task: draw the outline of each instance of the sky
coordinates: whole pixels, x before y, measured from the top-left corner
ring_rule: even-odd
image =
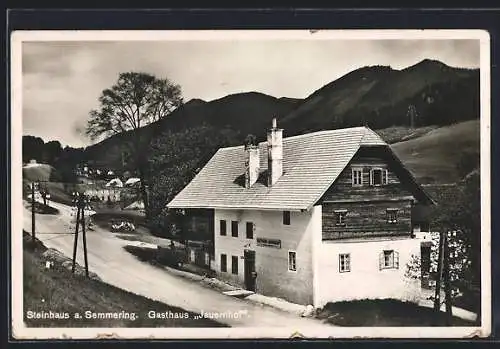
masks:
[[[408,67],[424,59],[435,59],[453,67],[479,68],[479,40],[336,40],[267,40],[241,41],[235,40],[209,41],[35,41],[22,43],[22,72],[23,134],[41,137],[44,141],[59,140],[63,146],[81,147],[91,144],[84,131],[89,111],[98,107],[98,98],[101,92],[115,83],[120,72],[133,71],[147,72],[162,78],[166,77],[180,85],[185,102],[195,97],[208,101],[235,93],[255,91],[278,97],[304,98],[326,84],[357,68],[373,65],[385,65],[397,69]]]

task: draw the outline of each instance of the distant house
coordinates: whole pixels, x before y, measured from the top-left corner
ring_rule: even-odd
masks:
[[[319,307],[328,302],[370,298],[416,299],[421,293],[421,283],[404,278],[405,265],[413,255],[428,257],[429,245],[426,234],[412,230],[412,211],[417,205],[432,206],[433,202],[385,142],[368,127],[360,127],[323,131],[286,138],[274,119],[272,127],[267,133],[267,141],[255,146],[239,146],[220,149],[197,175],[167,206],[174,209],[213,209],[214,259],[212,267],[220,278],[262,294],[284,298],[293,302]]]
[[[125,187],[136,187],[140,186],[140,180],[139,178],[131,177],[126,180],[124,184]]]

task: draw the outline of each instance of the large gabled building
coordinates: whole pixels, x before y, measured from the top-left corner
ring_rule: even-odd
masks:
[[[212,266],[220,278],[262,294],[284,298],[293,302],[319,307],[328,302],[369,298],[390,298],[410,300],[420,295],[420,282],[405,278],[405,266],[412,257],[428,256],[428,244],[426,234],[414,232],[412,226],[412,210],[419,205],[433,205],[432,201],[386,143],[374,132],[366,127],[360,127],[323,131],[285,138],[275,119],[267,134],[267,141],[256,145],[239,146],[220,149],[190,183],[168,204],[168,208],[185,209],[213,209],[214,259]]]

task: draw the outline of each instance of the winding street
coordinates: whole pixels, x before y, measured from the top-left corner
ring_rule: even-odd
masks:
[[[203,286],[196,282],[168,272],[141,261],[122,248],[127,245],[127,241],[117,237],[111,232],[95,226],[93,231],[87,231],[87,238],[89,270],[97,274],[104,282],[145,297],[187,310],[198,313],[211,313],[238,312],[245,315],[234,317],[228,317],[218,320],[234,327],[287,327],[292,331],[305,328],[324,329],[333,327],[311,318],[302,318],[278,309],[225,295],[215,290]],[[58,215],[36,215],[36,226],[37,236],[47,247],[56,249],[71,258],[73,247],[73,234],[61,234],[74,232],[70,206],[52,202],[50,205],[60,210]],[[31,231],[31,212],[24,207],[23,218],[23,223],[25,231]],[[84,265],[82,241],[80,237],[77,255],[79,265]]]

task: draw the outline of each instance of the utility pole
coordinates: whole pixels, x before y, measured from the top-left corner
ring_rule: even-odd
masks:
[[[35,241],[35,227],[36,229],[35,220],[35,182],[32,182],[31,187],[32,203],[31,207],[32,219],[32,239],[34,243]]]
[[[443,274],[444,258],[444,251],[446,235],[442,230],[440,233],[439,245],[438,258],[438,263],[436,281],[436,286],[434,302],[434,309],[437,317],[440,313],[441,301],[441,282]]]
[[[75,272],[77,251],[79,228],[80,224],[82,227],[82,232],[83,244],[85,267],[85,271],[87,278],[89,275],[88,265],[87,244],[86,240],[85,219],[85,207],[88,201],[85,195],[81,193],[77,193],[74,197],[73,201],[77,208],[77,213],[75,229],[75,233],[73,253],[72,270],[73,274]]]

